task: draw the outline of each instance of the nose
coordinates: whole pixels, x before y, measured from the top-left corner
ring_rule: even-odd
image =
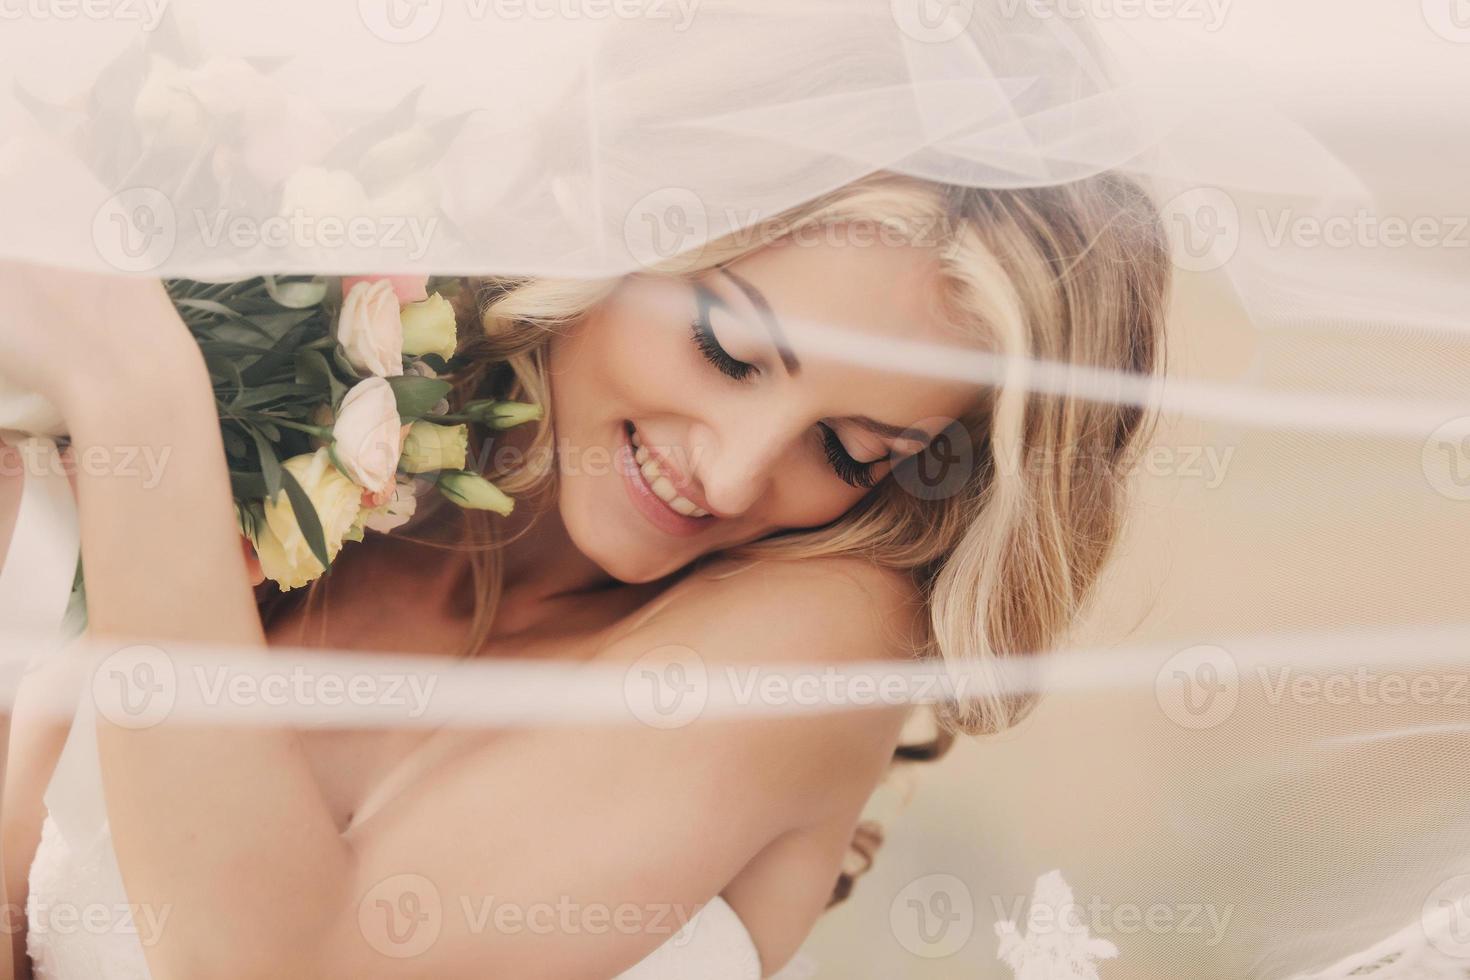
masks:
[[[710,511],[717,516],[729,518],[745,514],[769,491],[790,443],[791,434],[777,422],[745,416],[695,425],[690,434],[695,454],[694,471]]]

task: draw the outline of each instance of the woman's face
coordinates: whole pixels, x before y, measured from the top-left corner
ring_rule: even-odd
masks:
[[[952,420],[970,410],[978,393],[974,386],[859,366],[828,356],[815,339],[802,339],[802,323],[843,328],[859,335],[953,343],[937,312],[937,261],[923,248],[826,243],[770,247],[690,281],[631,278],[578,327],[553,341],[550,351],[552,406],[560,472],[560,513],[574,545],[614,578],[629,583],[653,581],[704,555],[784,530],[814,527],[834,521],[861,500],[896,462],[919,451]]]

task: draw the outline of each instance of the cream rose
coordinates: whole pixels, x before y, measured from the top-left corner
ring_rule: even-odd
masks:
[[[457,347],[457,334],[455,313],[451,304],[437,293],[424,300],[405,306],[401,311],[401,320],[403,332],[403,352],[409,356],[420,356],[426,354],[436,354],[447,360],[454,355]]]
[[[282,465],[300,484],[310,499],[322,528],[329,559],[334,559],[359,516],[361,489],[333,466],[327,448],[312,453],[294,456]],[[326,571],[312,552],[284,490],[275,500],[264,503],[265,524],[252,540],[264,574],[286,590],[304,586]]]
[[[400,376],[403,372],[403,336],[398,300],[391,282],[384,280],[356,283],[344,297],[337,328],[337,337],[350,364],[359,371],[382,377]]]
[[[370,377],[353,386],[342,400],[332,429],[334,438],[333,449],[338,463],[361,488],[375,495],[387,492],[393,485],[402,447],[402,425],[392,387],[382,377]]]
[[[461,470],[465,468],[468,446],[468,433],[466,425],[445,426],[417,420],[412,426],[404,443],[401,466],[406,473],[421,473],[442,470]]]

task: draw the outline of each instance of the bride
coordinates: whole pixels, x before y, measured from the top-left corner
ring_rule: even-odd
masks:
[[[206,366],[158,281],[73,274],[9,262],[0,276],[0,359],[59,407],[78,455],[97,445],[170,448],[158,486],[80,469],[76,476],[91,635],[126,642],[275,646],[627,664],[677,648],[714,667],[928,658],[965,665],[1046,648],[1072,621],[1109,552],[1119,526],[1126,471],[1146,418],[1137,407],[928,379],[844,361],[807,336],[802,323],[838,324],[853,336],[928,341],[1130,373],[1157,371],[1169,267],[1161,226],[1147,194],[1111,173],[1053,187],[1010,190],[962,189],[880,171],[666,266],[616,280],[485,279],[461,291],[460,351],[510,372],[464,371],[455,395],[513,397],[545,405],[545,418],[500,437],[480,463],[522,502],[509,519],[424,507],[406,532],[350,547],[312,590],[270,595],[242,554]],[[4,809],[5,884],[12,909],[103,901],[168,912],[157,932],[31,931],[15,967],[40,977],[759,977],[779,971],[835,896],[863,806],[900,749],[903,708],[690,725],[368,732],[162,725],[131,730],[80,709],[71,728],[26,707],[51,680],[44,670],[29,676],[15,715]],[[455,911],[490,897],[502,908],[636,910],[636,928],[488,928]],[[942,713],[945,732],[990,732],[1013,722],[1027,705],[980,692]],[[413,917],[428,891],[444,908],[431,941],[397,952],[365,909]],[[921,240],[876,242],[863,228],[937,228]],[[89,786],[99,812],[92,838],[73,830]],[[935,461],[974,460],[934,483]]]

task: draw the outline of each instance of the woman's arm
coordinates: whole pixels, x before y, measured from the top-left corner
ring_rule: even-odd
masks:
[[[28,897],[29,871],[39,842],[45,814],[44,795],[66,740],[83,676],[67,658],[64,650],[26,672],[20,683],[11,717],[10,741],[4,775],[3,817],[0,821],[0,849],[3,853],[14,975],[25,979],[31,975],[26,942],[27,934],[26,905]]]
[[[575,978],[611,976],[644,958],[776,839],[811,828],[852,825],[893,751],[903,712],[886,710],[735,722],[704,719],[669,731],[637,724],[523,729],[492,734],[410,786],[345,839],[338,833],[289,737],[257,731],[108,728],[99,734],[108,759],[108,813],[131,901],[172,908],[167,931],[147,953],[157,977],[280,976]],[[644,654],[677,645],[695,650],[710,671],[741,671],[786,660],[841,660],[892,655],[882,627],[901,618],[897,604],[857,596],[849,581],[764,569],[694,591],[603,653],[605,661],[650,669]],[[842,857],[838,851],[813,886],[774,955],[785,958],[818,916]]]
[[[98,717],[98,739],[110,827],[130,902],[170,909],[167,926],[146,955],[159,979],[346,975],[363,977],[604,976],[630,966],[676,931],[679,919],[710,899],[768,844],[794,830],[855,816],[890,755],[903,713],[887,711],[736,722],[701,720],[673,731],[640,726],[507,732],[439,769],[347,837],[340,834],[292,732],[167,724],[128,730]],[[80,347],[89,357],[85,378],[52,365],[57,389],[46,393],[64,411],[78,454],[94,446],[168,451],[168,463],[157,485],[84,471],[77,484],[91,633],[120,641],[263,646],[263,636],[239,553],[222,446],[203,363],[159,289],[93,283],[81,304],[63,284],[42,279],[39,297],[14,281],[0,284],[0,314],[8,299],[65,333],[40,339],[0,331],[0,354],[63,358]],[[874,569],[859,569],[851,578],[810,573],[767,569],[704,586],[604,652],[607,660],[630,663],[672,643],[695,649],[711,669],[773,661],[880,657],[895,652],[884,629],[913,615],[912,601],[889,587],[868,595]],[[423,924],[435,928],[427,947],[404,957],[394,938]],[[144,357],[105,371],[122,347],[153,340]],[[79,326],[86,316],[105,319],[106,337]],[[573,915],[546,928],[540,913],[559,915]]]

